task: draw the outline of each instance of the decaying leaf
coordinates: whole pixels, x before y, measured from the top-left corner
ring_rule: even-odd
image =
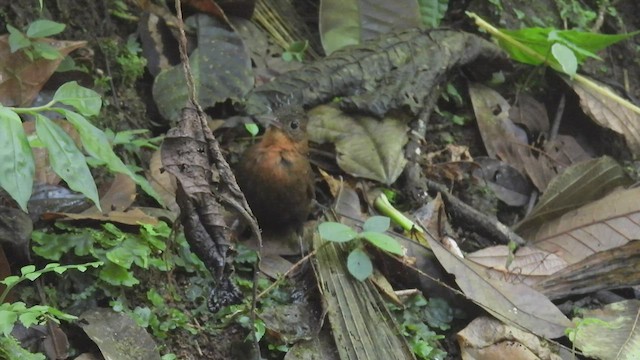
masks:
[[[115,359],[130,360],[139,359],[160,360],[160,354],[157,346],[149,334],[131,318],[125,313],[120,313],[116,312],[111,309],[101,308],[96,308],[85,312],[80,316],[83,320],[80,325],[89,337],[96,343],[105,359]]]
[[[600,309],[586,310],[581,313],[584,321],[580,324],[578,319],[575,320],[579,325],[575,333],[575,346],[586,356],[601,359],[640,359],[640,350],[637,346],[640,342],[640,329],[637,322],[640,317],[640,300],[626,300],[607,305]]]
[[[472,253],[468,254],[466,258],[480,265],[486,267],[487,274],[513,282],[522,282],[528,285],[532,285],[541,280],[559,271],[567,266],[566,261],[554,254],[532,247],[527,246],[518,248],[515,253],[510,254],[508,246],[504,245],[498,245],[479,250]]]
[[[509,324],[515,324],[539,336],[550,338],[563,337],[565,329],[572,326],[571,322],[547,297],[518,281],[510,282],[498,277],[488,276],[484,268],[468,260],[457,257],[445,249],[439,242],[427,236],[430,246],[440,263],[447,271],[455,276],[456,282],[467,297],[473,300],[498,319]]]
[[[392,184],[398,178],[407,162],[404,156],[403,149],[408,140],[408,129],[404,121],[396,118],[388,117],[381,120],[364,116],[349,116],[337,108],[332,106],[321,105],[309,111],[310,120],[308,130],[310,139],[318,143],[332,142],[336,145],[338,165],[346,172],[354,176],[362,177],[382,182],[387,185]]]
[[[573,81],[569,82],[580,98],[580,103],[584,111],[597,123],[601,126],[608,128],[620,134],[624,137],[629,148],[636,157],[640,156],[640,109],[623,100],[618,96],[609,88],[603,84],[591,80],[590,82],[578,81]]]
[[[469,91],[480,132],[488,155],[493,158],[502,160],[522,172],[527,174],[534,184],[540,191],[544,191],[548,183],[556,174],[556,169],[550,159],[544,156],[534,156],[529,144],[529,140],[525,131],[514,124],[509,117],[511,107],[507,101],[497,92],[483,85],[475,83],[469,85]]]
[[[562,357],[552,352],[549,346],[542,340],[532,334],[523,331],[515,327],[506,325],[494,319],[486,317],[481,317],[475,319],[464,329],[457,334],[458,341],[460,345],[462,357],[464,359],[484,360],[507,359],[530,360],[561,360]]]
[[[376,1],[336,0],[322,0],[320,4],[319,26],[321,39],[325,51],[328,55],[346,46],[359,44],[366,40],[370,40],[394,30],[413,28],[420,26],[420,12],[416,1],[406,0],[387,2]]]
[[[239,99],[253,87],[253,77],[251,71],[251,61],[247,50],[241,38],[227,25],[218,20],[200,13],[196,18],[198,26],[198,48],[190,54],[189,60],[194,78],[199,102],[211,106],[229,99]],[[160,73],[156,78],[153,87],[153,97],[161,113],[164,117],[173,121],[177,120],[188,99],[188,93],[182,65],[178,65]]]
[[[86,45],[86,41],[66,41],[44,38],[37,40],[52,46],[60,52],[61,56],[56,60],[39,59],[32,61],[21,50],[15,53],[11,53],[8,39],[9,35],[4,35],[0,37],[0,103],[4,106],[26,106],[30,105],[44,85],[57,68],[64,57],[73,51]]]
[[[640,188],[635,188],[613,192],[603,198],[566,213],[559,217],[544,223],[539,227],[529,232],[528,240],[532,241],[537,247],[559,256],[571,264],[575,263],[595,253],[622,246],[632,240],[638,239],[640,232]]]
[[[607,156],[578,163],[568,168],[561,174],[554,178],[537,204],[528,216],[515,226],[515,230],[524,237],[529,237],[529,234],[545,222],[558,217],[567,212],[600,198],[617,187],[631,184],[631,180],[618,162]]]

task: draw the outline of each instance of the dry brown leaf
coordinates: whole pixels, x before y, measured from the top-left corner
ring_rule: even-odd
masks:
[[[104,222],[113,222],[128,225],[137,225],[144,224],[157,225],[159,221],[157,218],[148,215],[138,208],[132,208],[127,211],[111,211],[105,214],[94,213],[88,214],[58,213],[49,213],[47,219],[49,220],[53,219],[52,215],[55,216],[63,217],[69,220],[94,220]]]
[[[46,82],[58,67],[63,58],[71,52],[86,45],[86,41],[64,41],[47,38],[43,38],[38,40],[54,47],[61,53],[61,57],[55,60],[40,59],[32,61],[21,51],[15,53],[11,53],[7,34],[0,37],[0,102],[5,106],[26,106],[30,105]]]
[[[567,266],[566,261],[553,254],[547,252],[543,250],[525,246],[520,248],[511,256],[509,249],[505,244],[486,248],[467,255],[467,259],[487,268],[487,271],[496,277],[504,279],[511,282],[522,282],[528,285],[532,285],[546,277],[559,271]]]
[[[175,197],[177,186],[176,180],[174,176],[163,170],[160,150],[156,150],[151,157],[149,167],[149,173],[147,174],[147,178],[151,185],[161,197],[167,207],[172,211],[176,213],[181,212],[176,202]]]
[[[556,174],[555,168],[547,156],[533,156],[526,132],[514,124],[509,117],[510,105],[499,93],[481,84],[473,83],[469,85],[469,91],[481,136],[488,154],[492,158],[502,160],[520,171],[527,174],[534,184],[540,191],[544,191],[549,182]]]
[[[595,253],[621,246],[632,240],[640,238],[640,188],[635,188],[614,192],[601,199],[564,214],[560,217],[542,224],[537,230],[532,231],[528,239],[534,243],[539,248],[555,254],[572,264],[577,262]]]
[[[445,270],[455,276],[456,282],[467,297],[473,300],[498,319],[509,324],[514,324],[535,334],[547,338],[555,338],[563,336],[566,328],[574,326],[570,320],[545,296],[522,283],[511,283],[487,273],[484,268],[471,261],[459,258],[443,248],[441,244],[430,237],[427,237],[432,250]]]
[[[627,107],[620,100],[626,101],[617,96],[612,90],[603,84],[591,80],[587,82],[583,81],[571,81],[569,82],[580,98],[580,103],[583,110],[597,123],[601,126],[608,128],[624,136],[628,147],[636,157],[640,156],[640,110],[629,103]]]
[[[558,355],[553,353],[546,344],[537,337],[520,329],[506,325],[494,319],[486,317],[475,318],[465,329],[457,333],[458,342],[459,342],[463,359],[484,360],[558,360],[563,359]]]

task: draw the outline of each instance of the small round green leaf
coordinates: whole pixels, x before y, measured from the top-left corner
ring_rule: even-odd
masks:
[[[375,232],[363,232],[359,235],[373,245],[383,250],[396,255],[403,256],[404,254],[402,246],[393,238],[383,233]]]
[[[320,224],[318,228],[321,238],[328,241],[337,242],[346,242],[351,240],[355,238],[357,234],[354,230],[347,226],[343,224],[335,222],[325,222]]]
[[[552,45],[551,50],[553,56],[558,62],[561,66],[564,72],[572,77],[576,75],[578,62],[574,52],[569,48],[562,44],[556,43]]]
[[[386,231],[390,225],[390,218],[383,216],[373,216],[366,220],[363,226],[363,231],[377,232],[381,233]]]
[[[36,269],[35,265],[29,265],[22,267],[20,271],[21,271],[21,275],[23,275],[23,276],[34,272]]]
[[[349,271],[354,277],[360,281],[366,280],[373,272],[373,266],[371,261],[368,255],[361,249],[357,248],[352,251],[349,255],[347,261],[347,267]]]
[[[26,35],[31,38],[40,38],[50,36],[57,34],[61,32],[65,29],[66,25],[64,24],[55,22],[50,20],[43,19],[41,20],[36,20],[30,24],[27,30]]]
[[[258,125],[254,123],[244,124],[246,131],[249,132],[252,137],[254,137],[258,134],[259,130]]]

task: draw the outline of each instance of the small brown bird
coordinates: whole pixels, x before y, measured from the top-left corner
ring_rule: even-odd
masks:
[[[244,154],[237,168],[237,180],[261,228],[274,233],[285,233],[291,230],[301,233],[303,223],[309,215],[311,202],[314,197],[314,188],[312,172],[308,157],[308,139],[306,131],[308,119],[306,114],[302,108],[293,106],[279,109],[274,112],[277,122],[269,127],[260,141],[249,148]]]

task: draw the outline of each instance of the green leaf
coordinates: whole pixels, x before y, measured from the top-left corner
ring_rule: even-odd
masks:
[[[340,223],[334,222],[325,222],[320,224],[318,228],[321,238],[328,241],[337,242],[346,242],[354,239],[357,235],[356,231],[345,225]]]
[[[68,82],[59,87],[54,95],[53,100],[60,102],[67,105],[72,106],[81,114],[85,116],[93,116],[99,114],[102,105],[102,101],[99,94],[92,90],[81,86],[75,81]]]
[[[38,308],[33,307],[26,310],[27,311],[20,314],[19,319],[23,326],[28,327],[40,323],[40,319],[42,319],[46,312]]]
[[[363,231],[383,233],[389,228],[390,224],[390,218],[385,216],[373,216],[368,218],[363,225]]]
[[[103,131],[97,128],[89,122],[81,115],[72,111],[61,109],[68,121],[70,121],[79,133],[85,149],[91,156],[104,162],[111,171],[125,174],[132,178],[144,191],[155,199],[159,204],[163,204],[164,202],[150,184],[144,177],[138,175],[131,171],[113,151],[107,138]]]
[[[29,38],[40,38],[50,36],[61,33],[65,29],[66,25],[64,24],[55,22],[50,20],[43,19],[41,20],[37,20],[31,23],[28,28],[26,34]]]
[[[347,267],[350,273],[358,280],[363,281],[367,279],[373,272],[373,266],[371,261],[368,255],[361,249],[357,248],[352,251],[349,255],[347,261]]]
[[[551,50],[554,57],[561,66],[563,71],[571,77],[575,76],[577,69],[578,64],[576,56],[573,51],[566,46],[559,43],[557,43],[552,46]]]
[[[39,114],[36,114],[36,133],[47,149],[49,153],[49,157],[52,168],[67,184],[69,188],[85,195],[100,209],[99,197],[97,188],[84,156],[76,146],[72,138],[61,128],[49,119]]]
[[[54,47],[47,43],[43,42],[33,42],[33,49],[36,54],[45,59],[50,60],[56,60],[62,58],[62,54]]]
[[[448,8],[449,0],[417,0],[419,5],[422,24],[429,28],[435,28],[439,26],[441,21],[445,15]]]
[[[551,52],[551,47],[556,43],[562,39],[562,43],[576,52],[576,59],[579,64],[583,62],[587,57],[592,55],[612,44],[636,35],[640,32],[626,34],[612,35],[600,34],[570,30],[557,30],[553,28],[543,28],[536,27],[517,30],[500,29],[500,32],[523,44],[533,50],[541,57],[550,60],[552,64],[558,65],[553,59],[549,59]],[[510,54],[513,59],[517,61],[532,65],[539,65],[543,63],[542,60],[525,52],[508,42],[498,38],[501,47]]]
[[[31,42],[21,31],[10,25],[7,25],[7,29],[10,34],[8,40],[10,47],[11,53],[14,53],[19,50],[26,47],[30,46]]]
[[[375,232],[363,232],[359,235],[373,245],[383,250],[400,256],[404,255],[403,249],[401,245],[397,241],[391,237],[383,233]]]
[[[0,107],[0,145],[0,186],[16,201],[23,211],[27,212],[27,204],[32,192],[34,173],[35,175],[35,166],[33,156],[19,116],[13,111],[4,107]]]
[[[29,265],[25,266],[20,269],[22,277],[28,274],[33,273],[36,269],[35,265]]]
[[[254,123],[250,123],[248,124],[244,124],[244,126],[247,131],[253,137],[254,137],[258,134],[259,130],[258,125]]]
[[[0,281],[0,283],[9,286],[11,286],[19,282],[20,282],[20,277],[16,276],[9,276]]]
[[[12,311],[4,310],[0,307],[0,332],[3,333],[5,337],[9,336],[13,329],[14,325],[18,318],[17,314]]]

